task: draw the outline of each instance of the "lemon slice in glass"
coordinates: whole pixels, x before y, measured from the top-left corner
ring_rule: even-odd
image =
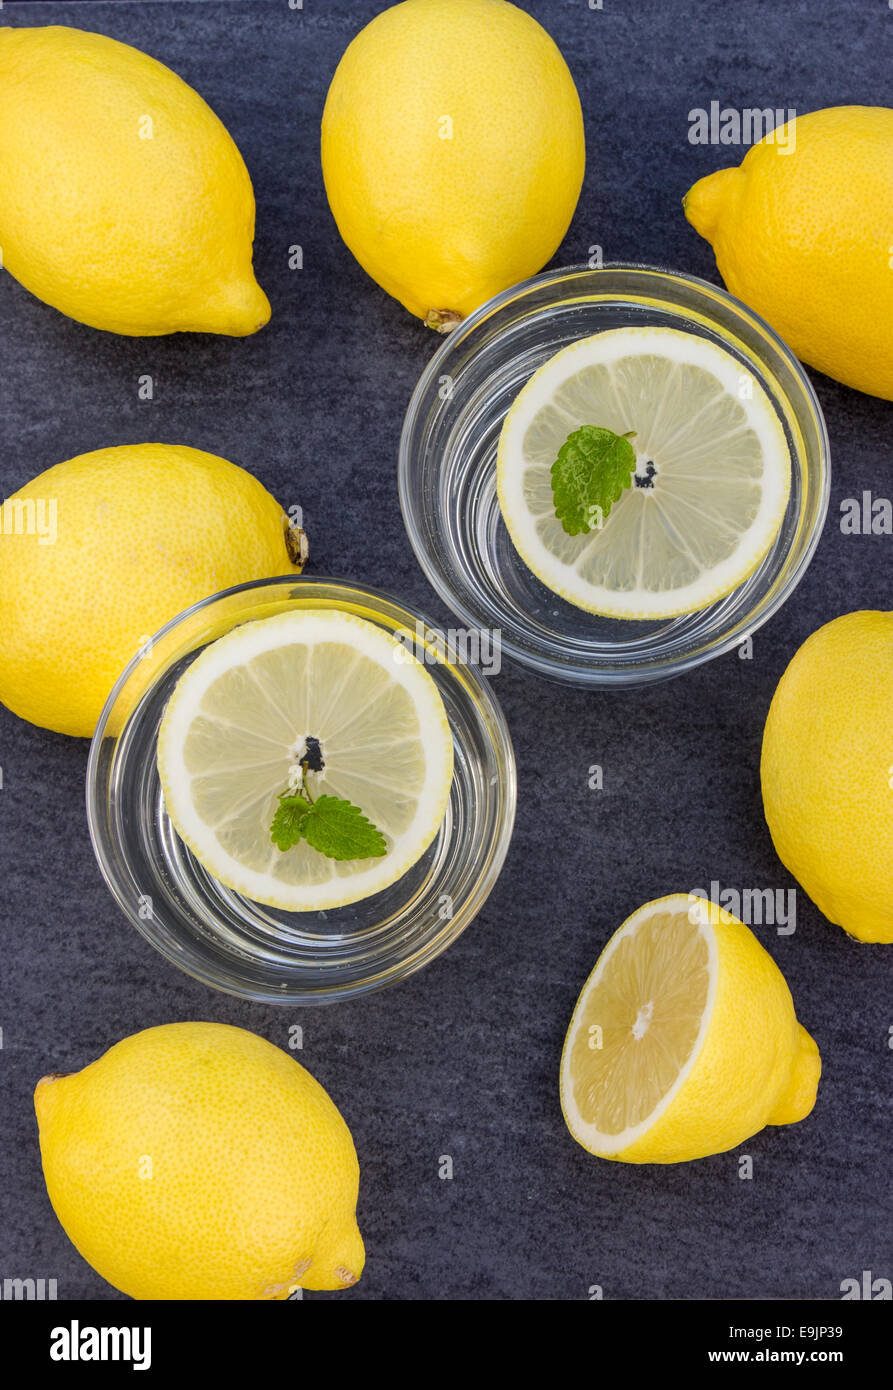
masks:
[[[663,327],[631,327],[607,331],[571,344],[547,361],[523,387],[504,421],[498,448],[497,479],[500,508],[513,543],[526,564],[543,583],[566,600],[592,613],[627,619],[669,618],[704,608],[743,582],[767,553],[781,525],[790,492],[791,459],[782,425],[762,385],[733,355],[703,336]],[[567,437],[583,425],[600,426],[622,436],[634,430],[635,476],[598,527],[579,535],[568,535],[555,513],[550,469]]]
[[[328,909],[352,903],[384,889],[405,874],[431,844],[446,814],[453,772],[453,739],[441,695],[426,668],[392,635],[373,623],[339,610],[303,608],[239,626],[206,648],[180,678],[165,712],[159,734],[157,760],[166,807],[176,830],[207,871],[222,883],[258,902],[295,912]],[[307,773],[306,784],[314,799],[324,795],[346,798],[386,837],[387,853],[380,857],[351,860],[332,859],[303,841],[283,852],[271,841],[271,826],[283,791],[311,747],[323,769]]]
[[[728,1150],[765,1126],[798,1122],[813,1108],[821,1067],[817,1045],[796,1018],[790,992],[778,967],[747,926],[717,905],[695,895],[677,894],[645,904],[611,937],[578,999],[565,1041],[560,1078],[561,1103],[570,1132],[590,1153],[630,1162],[680,1162]]]

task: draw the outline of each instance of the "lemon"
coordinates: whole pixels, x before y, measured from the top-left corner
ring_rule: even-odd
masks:
[[[251,181],[239,151],[221,121],[194,90],[153,57],[103,35],[51,25],[43,28],[0,28],[0,240],[5,268],[30,291],[68,316],[94,327],[130,335],[156,335],[188,330],[241,336],[253,333],[270,319],[270,307],[251,270],[255,209]]]
[[[53,466],[25,486],[0,506],[0,702],[31,723],[68,734],[90,737],[112,686],[124,667],[162,625],[193,603],[235,583],[300,571],[304,553],[303,533],[292,527],[279,505],[254,476],[222,458],[183,446],[144,444],[98,450]]]
[[[782,426],[762,386],[742,363],[707,338],[665,327],[632,327],[609,330],[569,345],[550,358],[526,383],[505,418],[496,454],[499,505],[512,541],[525,563],[544,584],[569,602],[592,613],[627,619],[667,618],[706,607],[747,579],[769,549],[783,520],[790,489],[790,455]],[[608,512],[601,524],[582,534],[569,535],[556,515],[550,470],[568,436],[583,425],[600,426],[622,435],[634,430],[637,477]]]
[[[853,388],[893,400],[893,275],[890,262],[893,239],[893,108],[844,105],[801,115],[782,129],[780,141],[765,139],[750,149],[739,168],[723,169],[696,182],[684,199],[684,212],[696,230],[712,244],[721,275],[731,292],[756,309],[808,364]]]
[[[582,114],[574,82],[557,45],[531,16],[503,0],[407,0],[380,13],[351,41],[332,79],[322,121],[322,165],[329,202],[341,236],[366,271],[389,293],[432,327],[445,332],[494,294],[538,271],[555,252],[569,225],[580,191],[585,161]]]
[[[561,1103],[570,1132],[583,1147],[601,1157],[630,1162],[682,1162],[731,1149],[767,1125],[796,1123],[813,1109],[821,1067],[817,1044],[797,1021],[790,992],[777,966],[749,929],[729,913],[695,895],[677,894],[647,903],[635,912],[610,938],[577,1001],[565,1041],[560,1074]]]
[[[355,1283],[363,1270],[364,1250],[355,1215],[360,1175],[350,1130],[325,1090],[296,1060],[261,1037],[239,1028],[204,1021],[157,1026],[124,1039],[79,1073],[43,1077],[34,1091],[43,1169],[50,1200],[65,1231],[84,1258],[114,1287],[140,1300],[283,1300],[295,1289],[342,1289]]]
[[[206,869],[220,881],[253,900],[293,911],[323,910],[352,903],[380,891],[405,874],[431,844],[446,814],[453,774],[453,738],[437,684],[416,657],[378,625],[342,610],[296,609],[240,626],[206,648],[181,677],[165,712],[158,740],[158,766],[167,810],[179,834]],[[308,739],[318,742],[322,769],[312,775],[312,798],[328,795],[348,799],[385,837],[388,852],[380,857],[337,861],[303,841],[283,851],[270,840],[278,800],[309,748]]]
[[[762,793],[767,822],[779,857],[824,914],[853,937],[867,942],[893,942],[893,624],[893,612],[861,611],[842,615],[814,632],[795,654],[775,690],[764,732],[761,766]]]

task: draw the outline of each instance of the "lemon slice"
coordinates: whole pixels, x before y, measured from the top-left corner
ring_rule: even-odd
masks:
[[[355,902],[387,887],[408,871],[434,839],[447,809],[453,770],[453,738],[439,690],[422,664],[390,634],[374,624],[341,610],[303,609],[244,624],[208,646],[181,677],[165,712],[158,738],[158,765],[166,808],[177,831],[207,871],[223,883],[257,902],[295,911],[323,910]],[[269,837],[279,797],[307,749],[307,738],[318,740],[324,769],[311,775],[313,799],[324,794],[347,798],[384,834],[389,849],[383,857],[338,862],[303,841],[282,852]]]
[[[814,1104],[820,1069],[817,1045],[797,1021],[790,993],[780,971],[749,929],[736,918],[700,897],[680,894],[650,902],[633,914],[609,941],[581,993],[568,1030],[561,1063],[560,1086],[562,1107],[570,1132],[590,1153],[631,1162],[677,1162],[725,1151],[769,1124],[793,1123],[807,1115]]]
[[[504,421],[498,447],[497,480],[500,508],[512,541],[525,563],[544,584],[569,602],[596,614],[631,619],[667,618],[702,609],[743,582],[765,556],[781,525],[790,492],[791,460],[783,428],[762,385],[734,356],[706,338],[667,327],[633,327],[607,331],[572,344],[548,360],[523,387]],[[626,489],[597,529],[571,537],[555,515],[550,469],[568,436],[585,424],[604,427],[622,435],[635,430],[636,473],[643,483]]]

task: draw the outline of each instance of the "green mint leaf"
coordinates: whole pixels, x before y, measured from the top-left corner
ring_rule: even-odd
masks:
[[[281,851],[285,851],[298,843],[302,837],[304,824],[313,807],[308,801],[297,795],[286,794],[280,795],[280,803],[273,820],[271,828],[271,839]]]
[[[302,823],[302,833],[312,847],[328,857],[338,860],[349,860],[384,856],[387,852],[387,844],[383,835],[363,814],[361,810],[346,799],[323,794],[312,805]]]
[[[568,535],[586,534],[602,525],[624,490],[630,486],[636,465],[636,455],[628,435],[618,435],[606,428],[585,424],[568,436],[551,468],[551,479],[555,513]]]

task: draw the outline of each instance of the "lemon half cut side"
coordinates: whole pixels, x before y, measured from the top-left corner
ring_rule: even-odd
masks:
[[[434,840],[447,811],[453,772],[453,736],[439,690],[426,668],[385,629],[341,610],[303,609],[244,624],[206,648],[181,677],[164,714],[158,740],[158,766],[166,808],[177,831],[207,871],[224,884],[255,901],[291,911],[325,910],[350,904],[385,889],[408,871]],[[347,798],[384,834],[388,853],[374,858],[336,861],[302,841],[283,852],[272,842],[270,831],[280,798],[308,747],[308,739],[318,740],[323,768],[308,775],[307,786],[314,800],[323,795]]]
[[[729,1150],[767,1125],[790,1124],[806,1117],[815,1101],[821,1063],[815,1042],[797,1021],[789,989],[778,967],[747,926],[715,904],[693,895],[678,894],[644,904],[610,939],[579,996],[566,1038],[560,1070],[561,1105],[571,1133],[591,1154],[629,1162],[681,1162]]]
[[[500,507],[513,544],[528,567],[549,588],[574,605],[596,614],[625,619],[669,618],[703,609],[741,584],[765,557],[781,526],[790,493],[792,460],[782,424],[763,386],[743,363],[715,342],[697,334],[658,326],[613,329],[572,343],[552,357],[526,382],[503,422],[497,453],[497,484]],[[550,470],[568,436],[587,424],[631,436],[636,458],[633,480],[597,526],[579,535],[568,535],[555,511]]]

